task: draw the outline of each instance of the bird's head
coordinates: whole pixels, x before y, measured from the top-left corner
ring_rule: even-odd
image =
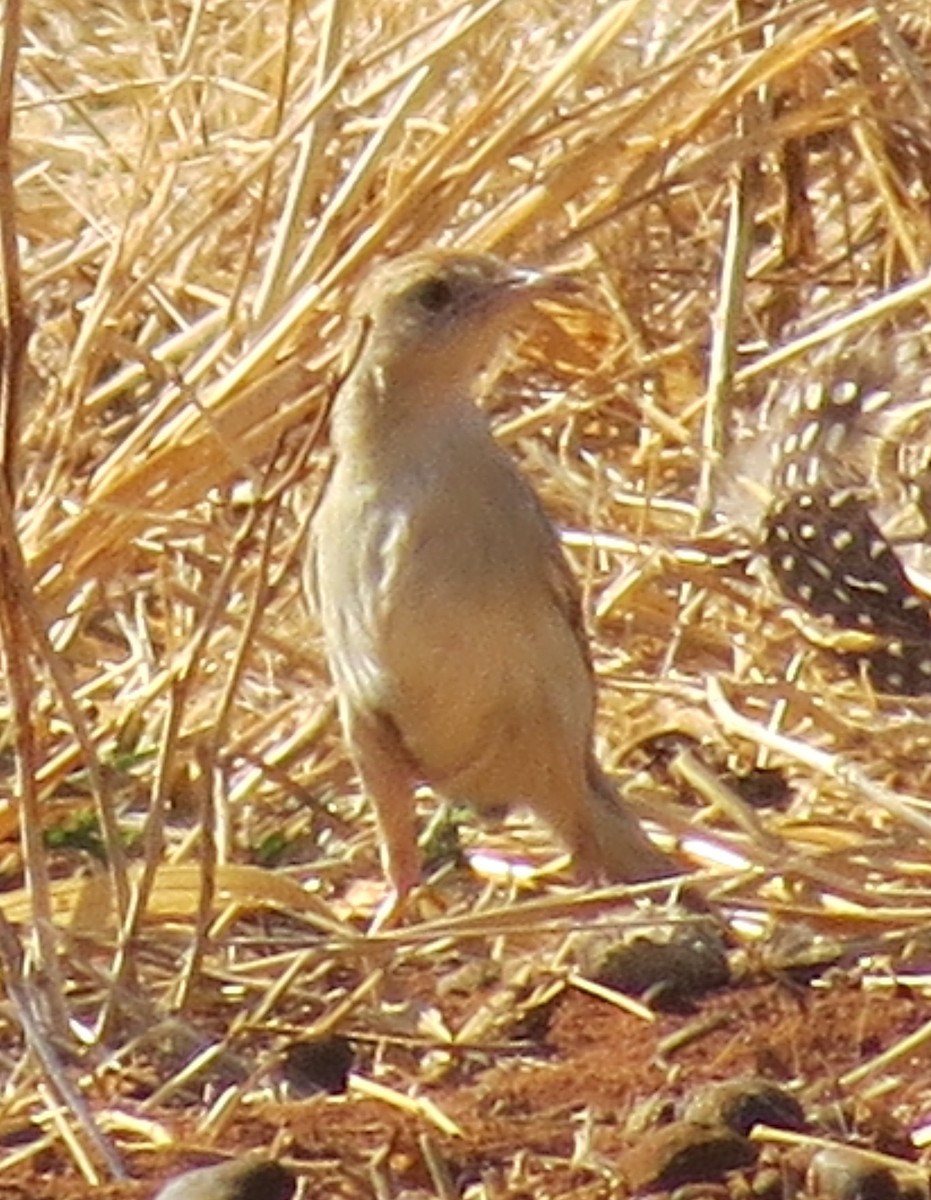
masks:
[[[578,284],[568,277],[514,266],[492,255],[427,250],[384,263],[360,291],[352,312],[361,324],[364,340],[359,362],[383,372],[395,385],[407,386],[422,381],[428,386],[439,384],[452,388],[469,384],[492,357],[519,310],[535,300],[556,297],[578,291]]]

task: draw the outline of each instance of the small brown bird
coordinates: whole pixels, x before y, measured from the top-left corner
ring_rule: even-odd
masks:
[[[313,526],[307,588],[321,619],[344,730],[365,789],[376,810],[384,866],[392,891],[376,918],[376,927],[397,918],[419,876],[413,789],[423,782],[444,796],[487,811],[526,805],[542,818],[569,849],[579,878],[634,882],[675,875],[679,869],[650,842],[598,765],[593,750],[595,688],[577,587],[555,533],[531,487],[493,436],[472,398],[477,382],[519,311],[533,301],[577,290],[567,278],[514,267],[492,256],[430,250],[391,261],[362,289],[355,310],[363,329],[360,352],[334,403],[332,430],[335,464]]]

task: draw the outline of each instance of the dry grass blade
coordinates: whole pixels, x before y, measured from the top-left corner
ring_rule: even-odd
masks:
[[[718,684],[712,680],[709,684],[709,705],[724,727],[745,737],[750,737],[760,745],[786,754],[862,793],[872,802],[887,809],[897,818],[910,825],[926,838],[931,838],[931,819],[922,813],[920,799],[903,796],[872,782],[853,764],[821,751],[816,750],[806,743],[794,741],[741,718],[727,702]]]
[[[707,519],[712,502],[712,474],[718,468],[724,453],[728,430],[732,423],[729,410],[737,348],[738,333],[744,298],[752,228],[760,189],[760,163],[756,158],[742,162],[732,188],[726,238],[722,260],[722,276],[718,305],[712,317],[708,383],[702,431],[702,473],[699,483],[697,509],[701,519]],[[749,139],[757,137],[768,115],[765,93],[754,91],[743,96],[737,135]],[[735,1],[735,23],[741,28],[747,20],[747,6]],[[761,46],[760,33],[756,30],[752,41],[746,40],[745,50],[751,52]]]
[[[842,1143],[795,1132],[769,1127],[763,1124],[757,1124],[749,1135],[755,1140],[791,1145],[816,1146],[820,1148],[830,1149],[842,1145]],[[910,1175],[918,1174],[914,1163],[886,1154],[881,1154],[874,1151],[861,1151],[877,1163],[897,1169],[903,1169]]]
[[[423,1119],[448,1137],[464,1137],[463,1131],[434,1103],[428,1097],[411,1097],[368,1079],[355,1079],[350,1082],[352,1090],[362,1096],[379,1100],[402,1111]]]
[[[59,1097],[114,1178],[127,1178],[127,1170],[117,1150],[97,1126],[89,1106],[80,1092],[72,1083],[50,1035],[51,1031],[44,1029],[38,1014],[42,1006],[36,1002],[35,987],[27,985],[23,972],[23,955],[14,930],[4,915],[0,913],[0,960],[3,964],[5,989],[14,1005],[28,1044],[34,1054],[53,1093]],[[65,1124],[58,1127],[67,1144],[71,1145],[89,1183],[98,1184],[99,1178]]]

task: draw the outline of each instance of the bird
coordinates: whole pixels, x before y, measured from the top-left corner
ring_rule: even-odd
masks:
[[[344,735],[365,792],[374,809],[388,892],[371,925],[374,930],[398,923],[420,878],[414,789],[425,784],[443,798],[492,814],[523,806],[538,815],[568,850],[578,881],[634,883],[672,877],[682,870],[652,843],[597,761],[594,748],[596,689],[578,584],[536,492],[494,435],[475,398],[480,384],[516,321],[538,300],[566,298],[581,290],[576,277],[515,265],[492,254],[429,248],[388,260],[361,286],[350,313],[359,332],[355,358],[333,400],[331,423],[332,467],[311,526],[304,587],[320,621]]]

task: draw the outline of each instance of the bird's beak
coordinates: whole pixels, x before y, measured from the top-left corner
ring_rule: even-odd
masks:
[[[556,299],[580,294],[583,290],[583,283],[579,278],[571,275],[542,271],[529,268],[514,268],[511,279],[508,284],[508,290],[521,297],[529,300],[542,299]]]
[[[582,282],[577,278],[567,274],[560,274],[523,267],[511,267],[508,272],[486,296],[483,303],[486,310],[504,315],[525,305],[533,305],[537,302],[572,300],[583,292]]]

